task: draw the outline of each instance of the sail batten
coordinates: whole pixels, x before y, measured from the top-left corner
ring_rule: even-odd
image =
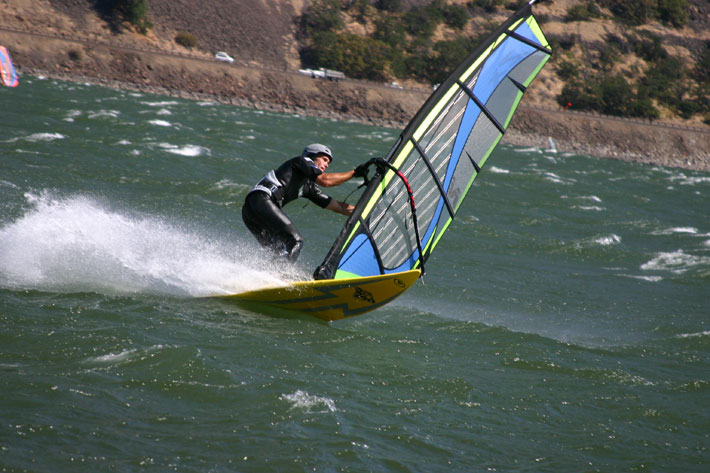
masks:
[[[523,95],[549,58],[551,49],[528,4],[513,15],[474,50],[439,87],[426,102],[404,130],[388,154],[376,177],[372,179],[316,274],[320,278],[335,278],[373,275],[422,268],[453,220],[476,178],[505,133]]]
[[[543,46],[527,38],[516,33],[511,31],[507,31],[506,34],[513,38],[514,38],[546,53],[550,53],[550,55],[552,51]]]

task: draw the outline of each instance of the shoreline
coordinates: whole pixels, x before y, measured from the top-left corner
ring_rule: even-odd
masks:
[[[696,171],[710,171],[710,129],[684,127],[660,123],[654,124],[614,117],[598,116],[576,112],[563,112],[551,109],[521,104],[510,126],[500,143],[524,147],[548,148],[550,139],[554,139],[557,151],[666,167],[681,168]],[[216,93],[183,89],[59,71],[52,71],[39,68],[17,68],[22,74],[80,83],[85,83],[122,90],[128,90],[193,100],[209,100],[224,104],[282,113],[289,113],[398,129],[405,128],[407,121],[388,118],[381,112],[371,116],[339,110],[328,110],[280,101],[265,100],[256,95],[250,97],[221,95]],[[426,100],[428,93],[411,89],[409,93],[420,96],[420,104]],[[338,83],[323,82],[316,84],[337,87]]]

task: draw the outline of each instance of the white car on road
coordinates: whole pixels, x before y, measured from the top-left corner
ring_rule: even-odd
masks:
[[[215,54],[215,59],[218,61],[222,61],[230,63],[234,63],[234,59],[225,52],[221,51]]]

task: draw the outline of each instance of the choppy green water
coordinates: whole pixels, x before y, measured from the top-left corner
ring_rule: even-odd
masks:
[[[240,209],[244,194],[259,177],[310,142],[327,142],[337,155],[331,170],[344,170],[388,150],[398,131],[25,77],[18,88],[0,91],[0,471],[215,471],[434,472],[469,471],[704,471],[710,463],[710,205],[710,174],[500,146],[427,266],[428,276],[397,302],[371,314],[329,325],[306,317],[273,317],[200,296],[251,289],[284,277],[306,277],[323,257],[342,224],[342,217],[296,201],[287,208],[307,240],[296,270],[271,269],[241,222]],[[342,200],[356,185],[347,183],[329,193]]]

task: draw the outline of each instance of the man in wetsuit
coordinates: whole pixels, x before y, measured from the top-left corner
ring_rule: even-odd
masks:
[[[282,210],[283,206],[299,197],[305,197],[319,206],[348,216],[355,209],[352,205],[337,201],[323,193],[319,186],[329,187],[339,185],[355,177],[363,177],[367,175],[367,169],[361,166],[351,171],[336,173],[324,173],[333,159],[331,151],[328,147],[321,144],[311,144],[306,147],[300,156],[288,160],[275,170],[270,171],[247,194],[242,210],[242,216],[247,228],[251,231],[262,246],[270,248],[290,262],[295,262],[303,245],[302,237],[291,220]]]

